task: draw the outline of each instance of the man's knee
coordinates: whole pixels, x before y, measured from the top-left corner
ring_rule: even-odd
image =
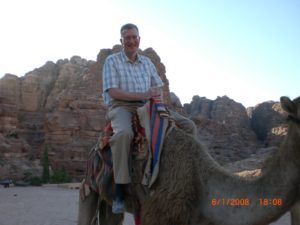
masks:
[[[134,134],[132,130],[133,129],[123,129],[121,130],[120,130],[113,135],[112,140],[116,141],[120,141],[124,143],[125,144],[124,142],[131,142],[131,141],[133,138]]]
[[[134,134],[132,128],[130,129],[124,129],[118,132],[118,135],[123,138],[130,139],[130,140],[132,139]]]

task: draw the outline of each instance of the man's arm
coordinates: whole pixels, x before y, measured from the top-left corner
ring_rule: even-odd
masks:
[[[159,96],[161,96],[161,89],[159,88],[151,88],[146,92],[129,92],[122,90],[118,88],[110,88],[108,91],[109,94],[111,98],[118,100],[129,101],[142,101],[147,100],[151,98],[156,98]]]

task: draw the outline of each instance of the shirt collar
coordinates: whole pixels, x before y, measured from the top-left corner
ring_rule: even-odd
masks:
[[[126,55],[124,50],[124,48],[121,52],[123,60],[124,61],[131,63],[132,63]],[[140,54],[137,54],[137,60],[133,63],[138,63],[136,62],[142,63],[142,60]]]

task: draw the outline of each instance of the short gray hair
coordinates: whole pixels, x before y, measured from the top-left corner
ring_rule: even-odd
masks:
[[[139,31],[137,26],[135,24],[129,23],[124,25],[123,25],[120,30],[120,33],[122,37],[122,33],[127,30],[132,29],[137,29],[135,30]]]

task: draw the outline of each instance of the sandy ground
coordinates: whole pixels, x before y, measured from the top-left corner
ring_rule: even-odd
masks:
[[[78,190],[68,188],[54,186],[32,187],[16,187],[4,188],[0,185],[0,225],[76,225],[77,220],[78,200]],[[275,223],[271,225],[290,225],[290,221],[289,214],[286,214]],[[131,215],[127,214],[125,218],[124,225],[134,225],[133,219]]]
[[[32,187],[15,187],[5,188],[0,185],[0,225],[77,225],[77,216],[79,192],[77,189],[72,189],[54,186]],[[124,225],[134,225],[133,218],[128,214],[125,219]]]

